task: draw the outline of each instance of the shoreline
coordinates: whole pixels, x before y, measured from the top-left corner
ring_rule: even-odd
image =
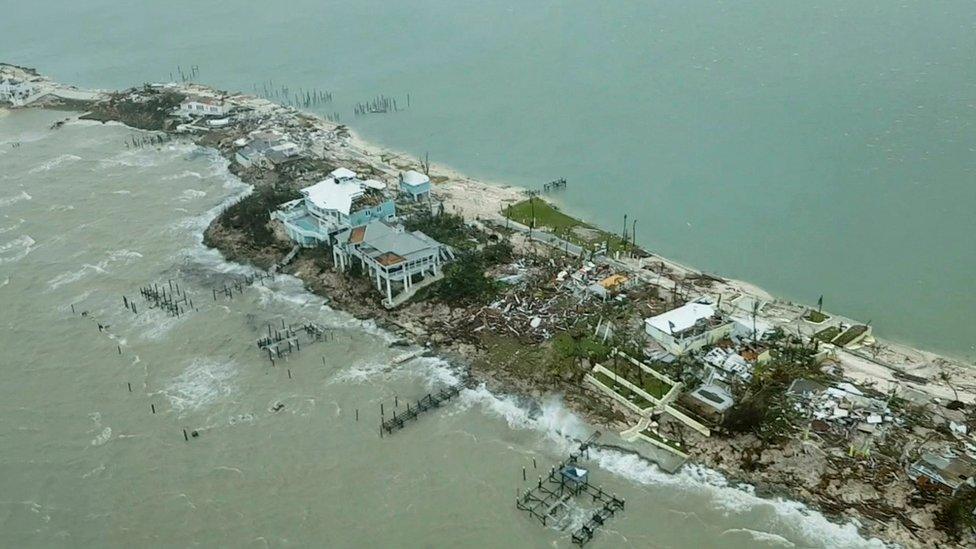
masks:
[[[460,322],[464,309],[454,309],[448,305],[412,302],[400,310],[384,311],[361,286],[332,271],[324,272],[312,258],[300,257],[283,271],[304,281],[309,291],[329,298],[329,305],[361,318],[368,318],[401,337],[407,337],[435,352],[469,362],[472,375],[493,389],[539,397],[542,389],[564,393],[566,406],[595,425],[611,425],[616,431],[629,426],[617,406],[600,402],[594,389],[568,380],[542,385],[507,368],[498,368],[484,362],[484,351],[430,325],[429,319],[449,319]],[[888,524],[849,509],[857,507],[853,500],[846,511],[809,489],[776,480],[782,473],[747,472],[723,459],[731,449],[744,455],[754,451],[758,443],[754,437],[696,440],[695,459],[726,476],[729,481],[749,483],[763,494],[784,494],[825,514],[846,522],[853,518],[862,523],[862,532],[913,545],[932,539],[931,525],[924,526],[915,534],[898,523]],[[905,384],[893,375],[899,368],[884,365],[878,357],[914,366],[902,369],[905,373],[936,379],[936,372],[944,368],[966,370],[953,372],[955,389],[930,386],[919,389],[935,397],[951,400],[958,389],[960,401],[976,401],[976,375],[966,363],[885,340],[873,358],[856,349],[838,349],[840,365],[844,373],[862,381],[873,382],[883,391],[897,384]],[[444,180],[434,185],[434,193],[445,205],[445,209],[483,226],[504,221],[503,206],[523,200],[527,196],[524,189],[472,179],[445,165],[430,165],[431,180]],[[321,129],[334,134],[337,147],[322,156],[328,160],[369,167],[388,177],[400,169],[416,168],[418,162],[407,155],[368,143],[354,132],[306,113],[280,108],[299,120],[314,119]],[[759,318],[797,329],[806,337],[822,327],[800,319],[810,308],[779,300],[753,284],[737,280],[719,279],[708,283],[709,291],[768,301],[768,314]],[[218,250],[227,260],[257,264],[268,259],[268,250],[254,250],[234,235],[220,233],[220,212],[204,231],[204,244]],[[804,467],[810,467],[805,442],[793,442],[775,451],[760,450],[760,460],[771,466],[800,457],[798,464],[786,469],[791,476]],[[678,280],[703,274],[692,268],[653,254],[647,255],[662,267],[653,283],[664,289],[678,285]],[[196,144],[214,148],[234,165],[227,138],[211,143],[205,134],[192,136]],[[624,257],[609,260],[641,278],[644,260]],[[257,187],[265,183],[263,174],[231,169],[244,182]],[[844,491],[850,487],[828,483],[824,490]],[[869,492],[865,486],[851,488],[843,494]],[[538,243],[524,239],[519,245],[538,249]],[[212,90],[203,86],[184,84],[183,89]],[[849,319],[830,313],[831,320]]]

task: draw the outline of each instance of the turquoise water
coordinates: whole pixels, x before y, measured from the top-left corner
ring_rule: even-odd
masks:
[[[338,114],[367,138],[489,179],[536,188],[556,177],[568,178],[569,188],[554,198],[572,212],[611,228],[620,226],[624,212],[637,219],[637,240],[652,250],[712,272],[756,282],[775,293],[810,304],[824,293],[826,308],[872,323],[880,335],[973,359],[976,327],[968,320],[976,304],[971,285],[976,264],[976,43],[976,4],[969,1],[895,3],[818,0],[810,2],[484,2],[344,3],[305,0],[280,4],[170,2],[122,5],[112,2],[6,3],[0,23],[0,51],[6,60],[33,66],[64,81],[95,87],[118,87],[167,78],[181,66],[198,65],[202,82],[248,92],[261,82],[333,91],[336,100],[318,111]],[[398,96],[401,107],[410,93],[411,109],[394,114],[354,118],[351,106],[380,94]]]

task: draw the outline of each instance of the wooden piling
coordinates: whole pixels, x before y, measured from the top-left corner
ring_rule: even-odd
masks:
[[[152,414],[155,414],[156,412],[154,404],[151,404],[151,410]]]

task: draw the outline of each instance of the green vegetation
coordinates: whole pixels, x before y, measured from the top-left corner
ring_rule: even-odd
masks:
[[[453,304],[473,304],[486,302],[496,294],[498,289],[494,281],[485,276],[486,264],[483,257],[480,253],[472,251],[460,252],[455,261],[447,265],[444,270],[445,278],[438,283],[437,290],[437,295],[442,299]]]
[[[646,372],[641,368],[625,360],[621,361],[615,358],[613,364],[608,367],[612,371],[632,384],[639,387],[652,396],[658,399],[662,398],[671,390],[672,385]]]
[[[825,314],[820,311],[814,310],[810,310],[804,317],[804,319],[810,322],[819,324],[825,321],[831,317]]]
[[[971,534],[973,529],[976,525],[976,516],[973,515],[973,511],[976,506],[976,489],[969,487],[964,487],[951,497],[943,501],[936,515],[936,525],[945,532],[955,541],[959,541],[963,535],[967,533]]]
[[[788,437],[797,427],[802,419],[794,407],[786,391],[794,379],[803,378],[814,380],[822,380],[826,377],[819,369],[814,357],[815,353],[811,348],[788,346],[779,350],[776,357],[769,361],[756,366],[753,377],[750,383],[736,391],[736,403],[726,412],[724,426],[730,433],[751,433],[767,443],[775,443]]]
[[[568,241],[585,248],[594,249],[606,244],[611,252],[624,249],[623,239],[618,235],[601,230],[561,212],[558,208],[546,201],[535,197],[530,197],[530,199],[508,206],[504,212],[505,216],[512,220],[532,228],[546,227],[552,233]]]
[[[562,332],[553,339],[553,348],[560,357],[570,359],[581,359],[585,358],[591,361],[599,362],[604,360],[609,356],[610,348],[595,337],[589,334],[589,329]]]
[[[641,409],[645,409],[654,405],[653,403],[647,400],[635,392],[624,386],[619,384],[611,377],[601,372],[596,372],[591,374],[599,381],[609,388],[613,390],[637,406]]]
[[[81,118],[103,121],[117,120],[131,127],[140,129],[157,131],[165,129],[167,120],[170,118],[172,110],[182,102],[185,95],[171,91],[157,91],[147,86],[139,92],[139,101],[133,100],[133,96],[126,92],[115,93],[107,100],[93,105],[91,111]]]
[[[299,193],[292,189],[280,189],[269,186],[256,188],[254,192],[225,209],[218,218],[218,223],[224,227],[242,233],[253,246],[260,247],[267,247],[277,243],[273,232],[268,226],[269,219],[268,212],[277,208],[280,204],[300,197]]]
[[[831,326],[819,331],[813,337],[825,343],[829,343],[839,335],[841,331],[837,326]]]
[[[448,213],[432,214],[425,212],[408,218],[405,222],[405,227],[411,231],[421,231],[432,238],[450,246],[458,251],[457,259],[445,268],[445,278],[437,286],[436,295],[445,301],[454,304],[472,304],[485,302],[497,294],[498,286],[484,274],[486,270],[495,265],[511,262],[514,252],[511,244],[504,240],[493,242],[486,232],[466,224],[462,216]]]
[[[864,325],[856,325],[851,327],[833,341],[835,345],[842,347],[859,337],[869,328]]]
[[[420,231],[441,243],[449,245],[458,250],[467,250],[474,249],[480,241],[486,240],[486,236],[481,231],[466,224],[462,216],[448,213],[433,214],[426,211],[420,214],[411,217],[405,220],[404,225],[408,231]]]
[[[529,227],[546,227],[556,232],[565,232],[577,227],[590,227],[580,221],[559,211],[554,205],[532,196],[530,199],[511,205],[506,210],[506,217]]]

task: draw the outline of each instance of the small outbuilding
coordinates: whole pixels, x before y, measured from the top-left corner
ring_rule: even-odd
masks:
[[[429,197],[431,183],[430,178],[426,175],[412,170],[400,174],[400,191],[411,196],[413,200],[419,200]]]

